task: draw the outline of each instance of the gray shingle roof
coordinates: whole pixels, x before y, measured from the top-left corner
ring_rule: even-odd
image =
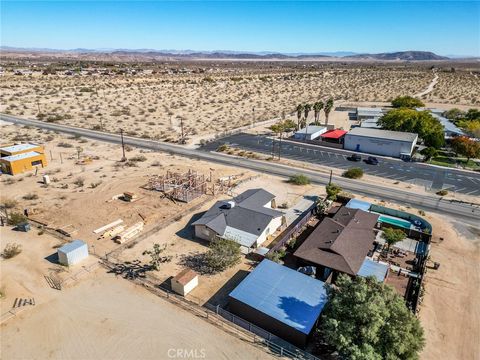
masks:
[[[274,195],[262,189],[250,189],[241,194],[233,199],[236,205],[232,208],[225,207],[226,201],[218,201],[198,220],[193,223],[193,225],[204,225],[217,233],[221,236],[225,233],[227,226],[233,228],[252,234],[259,235],[264,231],[272,219],[283,215],[282,212],[269,208],[263,206],[274,199]]]

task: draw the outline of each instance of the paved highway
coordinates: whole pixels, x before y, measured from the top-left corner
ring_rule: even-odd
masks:
[[[419,195],[412,192],[364,183],[360,181],[334,177],[334,181],[348,191],[368,196],[435,212],[453,217],[475,225],[480,223],[480,206],[473,206],[469,204],[446,200],[434,195]],[[163,151],[191,158],[196,158],[229,166],[241,167],[263,173],[284,177],[288,177],[299,172],[303,173],[310,177],[313,183],[322,184],[328,183],[328,175],[309,170],[298,169],[294,167],[273,163],[233,157],[227,155],[195,149],[190,149],[177,145],[130,137],[125,137],[126,144],[147,149]],[[23,119],[1,114],[0,120],[22,125],[26,125],[50,130],[67,134],[76,135],[96,140],[117,143],[121,141],[119,135],[45,122]]]
[[[344,150],[318,146],[290,141],[281,141],[281,157],[337,168],[344,169],[352,167],[362,167],[367,174],[420,185],[428,189],[444,189],[474,196],[480,196],[480,173],[469,172],[455,169],[448,169],[415,162],[406,162],[391,158],[377,157],[379,164],[375,166],[367,164],[363,161],[359,162],[352,162],[346,159],[354,152]],[[268,154],[272,153],[272,138],[244,133],[239,133],[213,142],[206,145],[205,150],[214,150],[220,145],[225,143],[246,150]],[[275,138],[275,152],[278,156],[279,141]],[[367,154],[361,154],[363,159],[367,158]]]

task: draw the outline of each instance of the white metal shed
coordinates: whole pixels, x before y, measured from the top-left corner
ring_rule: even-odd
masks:
[[[61,247],[57,250],[59,263],[64,265],[69,266],[73,265],[83,260],[89,256],[88,249],[88,245],[84,242],[80,240],[75,240]]]

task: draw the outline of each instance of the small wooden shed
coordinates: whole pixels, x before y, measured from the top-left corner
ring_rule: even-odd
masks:
[[[171,279],[171,284],[172,290],[181,295],[184,296],[194,289],[198,284],[198,274],[194,271],[192,269],[186,268],[179,273]]]

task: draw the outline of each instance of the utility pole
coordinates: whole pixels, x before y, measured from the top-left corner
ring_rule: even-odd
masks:
[[[183,118],[184,117],[180,117],[181,134],[181,144],[185,144],[184,133]]]
[[[254,127],[255,121],[255,107],[253,107],[252,110],[252,127]]]
[[[123,134],[123,129],[120,129],[121,138],[121,142],[122,146],[123,156],[121,160],[123,162],[125,162],[127,159],[125,154],[125,150]]]
[[[332,181],[332,178],[333,170],[330,171],[329,185],[331,185]]]
[[[281,148],[282,134],[280,134],[279,142],[278,155],[278,159],[280,162],[281,156]]]

